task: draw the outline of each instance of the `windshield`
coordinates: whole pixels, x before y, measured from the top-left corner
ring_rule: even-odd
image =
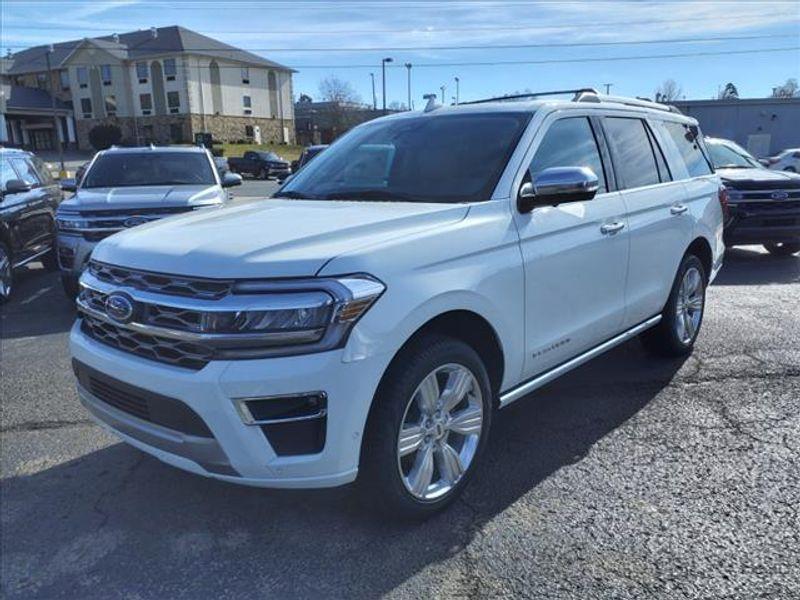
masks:
[[[262,152],[258,154],[262,160],[269,161],[280,161],[281,159],[278,155],[272,152]]]
[[[97,158],[84,178],[82,188],[121,187],[170,185],[215,185],[216,181],[210,162],[205,154],[194,152],[157,152],[148,151],[140,153],[127,152],[104,154]]]
[[[428,115],[376,121],[352,130],[301,170],[275,197],[327,199],[456,203],[483,201],[489,198],[532,113],[501,113]]]
[[[720,143],[707,143],[707,147],[709,151],[713,164],[716,169],[725,168],[748,168],[761,167],[760,163],[742,148]]]

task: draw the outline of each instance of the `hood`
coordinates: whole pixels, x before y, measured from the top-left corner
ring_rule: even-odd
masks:
[[[312,201],[273,199],[256,201],[212,211],[199,211],[139,226],[107,238],[94,249],[93,259],[130,268],[171,274],[213,278],[264,278],[313,276],[330,260],[340,254],[462,220],[468,212],[468,206],[460,204],[430,204],[395,202]]]
[[[760,168],[728,169],[715,169],[724,183],[734,189],[775,189],[800,188],[800,175],[788,172],[771,170]]]
[[[155,186],[100,188],[80,188],[74,196],[61,204],[61,208],[67,210],[122,210],[156,208],[220,203],[226,196],[220,185],[181,185],[179,186]]]

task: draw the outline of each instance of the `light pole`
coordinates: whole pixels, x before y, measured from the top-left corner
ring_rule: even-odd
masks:
[[[408,110],[412,110],[412,103],[411,80],[411,75],[412,63],[405,63],[404,65],[407,70],[407,84]]]
[[[606,83],[602,85],[604,85],[606,89],[606,95],[609,95],[610,93],[610,89],[613,85],[613,83]]]
[[[373,106],[373,110],[377,110],[377,103],[375,85],[375,78],[374,73],[370,73],[372,88]]]
[[[445,93],[446,87],[447,86],[443,85],[441,87],[440,85],[441,97],[442,104],[444,107],[446,100]]]
[[[63,153],[63,146],[59,139],[60,124],[56,110],[55,85],[53,81],[50,56],[54,50],[53,44],[50,44],[46,53],[46,62],[49,84],[50,84],[51,106],[54,125],[54,142],[58,148],[60,167],[59,177],[62,178],[66,177]]]
[[[388,58],[383,58],[381,62],[382,66],[382,98],[383,112],[386,113],[386,71],[385,73],[386,64],[393,62],[393,58],[387,57]]]
[[[456,89],[455,100],[455,104],[458,105],[460,100],[460,78],[455,76],[454,81],[455,79]]]

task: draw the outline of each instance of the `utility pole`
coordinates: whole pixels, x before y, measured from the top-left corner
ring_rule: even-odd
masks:
[[[606,95],[609,95],[610,93],[610,88],[615,84],[611,83],[606,83],[602,85],[604,85],[606,89]]]
[[[455,100],[455,104],[458,105],[460,100],[460,91],[459,86],[460,82],[460,78],[456,76],[454,79],[455,79],[456,89]]]
[[[66,176],[63,152],[63,145],[60,140],[59,132],[61,132],[59,120],[56,110],[55,85],[53,81],[51,65],[51,55],[55,49],[51,43],[46,53],[46,62],[51,98],[51,104],[54,126],[54,142],[57,146],[59,155],[60,168],[59,177],[64,179]]]
[[[446,87],[447,86],[443,85],[441,87],[440,85],[441,97],[442,104],[444,107],[446,100],[445,93]]]
[[[383,58],[381,62],[382,66],[382,97],[383,113],[386,114],[386,73],[385,69],[387,63],[393,62],[393,58],[387,57],[388,58]]]
[[[412,63],[405,63],[404,67],[405,66],[407,70],[407,94],[408,110],[412,110],[412,103],[411,80],[411,75]]]
[[[377,101],[376,94],[375,81],[375,77],[374,73],[370,73],[372,88],[373,106],[373,110],[376,111],[377,109]]]

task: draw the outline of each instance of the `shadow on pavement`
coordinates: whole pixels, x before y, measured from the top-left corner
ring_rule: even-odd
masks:
[[[736,285],[754,285],[800,283],[800,256],[791,256],[785,257],[773,256],[760,247],[751,247],[741,248],[727,248],[724,265],[713,285],[717,286]]]
[[[110,597],[124,592],[132,597],[249,597],[255,594],[277,597],[373,597],[386,593],[431,565],[458,554],[487,523],[558,470],[581,460],[600,439],[627,421],[652,400],[681,367],[682,360],[659,361],[646,357],[635,340],[588,364],[554,384],[498,413],[484,460],[464,496],[444,513],[422,524],[395,523],[378,516],[360,501],[351,487],[318,491],[280,491],[246,488],[208,480],[178,471],[120,443],[89,452],[80,458],[27,475],[17,475],[3,480],[3,587],[6,597]],[[35,435],[59,435],[56,430]]]
[[[72,301],[67,298],[63,292],[58,273],[48,272],[37,263],[15,270],[14,291],[10,302],[0,306],[0,339],[19,338],[65,332],[70,329],[75,319],[75,314]]]

